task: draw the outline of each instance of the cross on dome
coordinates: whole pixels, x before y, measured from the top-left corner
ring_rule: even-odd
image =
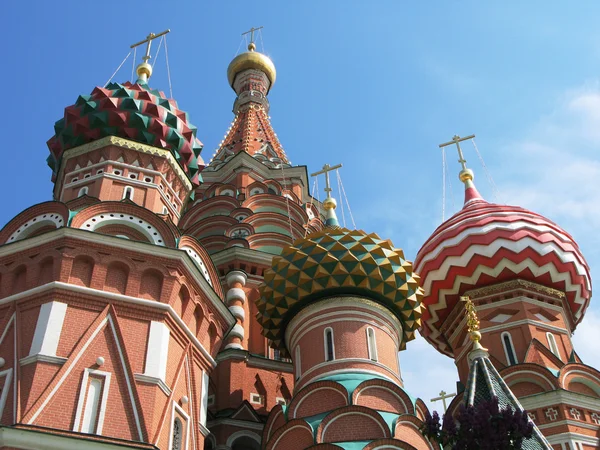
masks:
[[[261,27],[255,28],[253,27],[249,30],[241,34],[244,36],[248,34],[250,34],[250,44],[248,45],[248,49],[249,51],[253,51],[256,49],[256,45],[254,43],[254,32],[263,29],[263,26],[259,26]]]
[[[330,166],[329,164],[325,164],[321,170],[311,174],[311,177],[317,176],[325,173],[326,186],[324,190],[325,190],[327,196],[323,203],[323,208],[325,209],[326,227],[329,228],[338,228],[339,224],[335,211],[337,204],[336,200],[330,195],[332,190],[330,186],[329,172],[341,168],[343,164],[338,164],[334,166]]]
[[[130,48],[135,48],[141,45],[146,44],[146,50],[145,54],[142,58],[142,63],[137,66],[136,71],[138,76],[142,82],[146,83],[152,74],[152,66],[148,62],[151,58],[150,53],[152,41],[157,38],[165,35],[169,33],[170,29],[164,31],[157,34],[151,33],[143,40],[131,45]]]
[[[461,137],[458,135],[454,135],[451,141],[439,144],[439,148],[444,148],[451,145],[456,145],[459,158],[458,162],[461,164],[462,169],[459,174],[459,178],[465,185],[465,205],[471,201],[476,200],[483,200],[483,199],[477,190],[473,182],[474,174],[472,170],[467,168],[465,159],[461,148],[460,143],[467,140],[471,140],[475,138],[474,134],[465,137]]]

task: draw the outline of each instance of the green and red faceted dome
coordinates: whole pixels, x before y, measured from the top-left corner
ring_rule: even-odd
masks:
[[[419,251],[415,260],[415,270],[420,274],[425,295],[423,302],[426,308],[423,314],[421,334],[442,353],[452,356],[452,350],[448,345],[442,331],[444,322],[459,301],[459,296],[472,289],[519,278],[563,291],[566,297],[564,306],[572,321],[573,329],[581,320],[590,301],[592,288],[589,268],[575,240],[559,226],[541,215],[520,207],[489,203],[480,196],[471,179],[466,179],[465,205],[462,209],[436,229]]]
[[[127,82],[123,84],[111,83],[104,87],[96,87],[91,94],[79,96],[75,104],[65,108],[64,117],[55,123],[55,135],[47,142],[50,152],[47,163],[53,169],[53,182],[59,169],[62,155],[67,150],[107,136],[117,136],[170,151],[194,184],[198,184],[200,180],[199,172],[204,166],[200,153],[203,146],[196,136],[197,128],[190,123],[186,112],[180,110],[173,99],[167,99],[163,92],[149,88],[147,84]]]

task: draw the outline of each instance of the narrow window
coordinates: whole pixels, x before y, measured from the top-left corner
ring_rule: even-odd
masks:
[[[301,375],[301,357],[300,346],[298,345],[295,350],[295,362],[294,360],[295,368],[295,378],[296,380],[300,379]]]
[[[78,193],[78,197],[80,197],[88,194],[88,187],[86,186],[80,189]]]
[[[326,328],[325,331],[325,357],[326,361],[331,361],[335,359],[333,332],[332,328]]]
[[[559,358],[560,360],[560,355],[556,341],[554,336],[551,332],[546,333],[546,334],[549,347],[553,354]]]
[[[182,446],[182,424],[180,419],[179,418],[175,418],[173,425],[173,429],[172,444],[171,449],[174,450],[181,450]]]
[[[378,361],[377,351],[376,340],[375,334],[373,328],[369,327],[368,329],[367,327],[367,338],[368,348],[369,358],[373,361]]]
[[[514,365],[518,363],[515,352],[510,333],[505,332],[501,335],[508,365]]]
[[[133,188],[129,186],[127,186],[124,190],[123,199],[132,200],[133,202]]]
[[[81,432],[86,433],[95,434],[96,430],[98,411],[102,388],[102,381],[96,378],[90,378],[90,382],[88,388],[81,430]]]

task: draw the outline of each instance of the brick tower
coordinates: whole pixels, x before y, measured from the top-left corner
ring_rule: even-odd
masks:
[[[225,336],[236,320],[224,304],[220,276],[201,242],[177,228],[187,198],[199,181],[201,143],[185,112],[179,109],[176,102],[148,86],[152,70],[146,59],[137,67],[138,81],[95,88],[90,95],[80,95],[55,126],[55,134],[48,142],[55,200],[33,206],[13,218],[0,233],[0,447],[24,449],[112,449],[121,448],[204,449],[209,374],[216,366],[216,356]]]
[[[263,433],[263,448],[270,450],[331,449],[354,448],[368,449],[385,448],[426,449],[435,448],[418,431],[428,409],[422,401],[412,399],[403,388],[399,366],[398,353],[413,336],[420,323],[422,290],[409,262],[405,260],[402,251],[376,235],[338,227],[334,212],[336,202],[328,196],[323,205],[327,212],[327,228],[298,240],[273,261],[272,268],[265,272],[264,283],[258,303],[258,317],[267,338],[283,353],[291,355],[296,383],[292,400],[288,405],[278,405],[271,412]]]
[[[461,385],[466,386],[470,368],[470,343],[459,297],[463,295],[470,297],[476,306],[481,322],[482,343],[489,349],[489,359],[554,449],[584,450],[600,447],[600,372],[582,362],[573,347],[572,334],[583,318],[591,297],[591,281],[586,261],[573,238],[556,224],[538,214],[519,207],[494,204],[484,200],[475,188],[472,171],[467,169],[461,153],[462,170],[459,177],[465,185],[465,200],[463,208],[440,226],[425,243],[417,255],[415,266],[422,278],[427,309],[423,316],[422,334],[440,352],[455,359]],[[450,407],[451,412],[464,398],[460,393]]]
[[[264,423],[269,412],[275,405],[289,403],[294,384],[291,360],[282,357],[281,351],[270,349],[270,343],[261,333],[261,328],[256,319],[256,302],[264,270],[271,266],[271,259],[307,232],[319,230],[323,225],[318,203],[313,201],[308,192],[308,176],[305,165],[292,167],[270,123],[268,93],[276,80],[276,71],[272,61],[251,43],[247,51],[236,56],[228,67],[227,74],[229,83],[237,95],[233,107],[234,119],[212,160],[202,171],[203,184],[195,188],[190,205],[178,225],[188,234],[194,237],[209,251],[220,276],[227,306],[236,319],[236,324],[227,336],[222,350],[217,357],[218,365],[210,380],[208,410],[211,435],[207,448],[259,449]]]

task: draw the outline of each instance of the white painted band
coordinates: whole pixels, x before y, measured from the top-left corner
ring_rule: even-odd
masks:
[[[227,302],[232,302],[230,301],[238,300],[244,303],[246,299],[245,291],[243,289],[239,288],[233,288],[229,289],[226,296]]]

